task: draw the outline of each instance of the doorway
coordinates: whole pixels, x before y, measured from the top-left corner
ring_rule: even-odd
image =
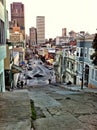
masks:
[[[85,81],[85,85],[88,86],[89,76],[89,66],[87,65],[85,65],[85,78],[84,76]]]

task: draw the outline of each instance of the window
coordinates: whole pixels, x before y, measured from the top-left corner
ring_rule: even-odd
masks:
[[[91,55],[94,53],[94,49],[93,48],[89,48],[89,60],[91,60]]]
[[[5,43],[5,42],[4,29],[4,23],[1,19],[0,21],[0,45]]]
[[[83,52],[84,54],[82,46],[80,49],[80,57],[83,57]]]
[[[69,68],[69,61],[67,61],[67,68]]]
[[[84,63],[80,64],[80,70],[82,74],[83,72],[83,64]]]
[[[84,52],[84,56],[87,57],[87,48],[85,48]]]
[[[69,69],[71,69],[71,62],[69,60]]]
[[[79,63],[78,66],[78,71],[82,73],[82,67],[83,67],[81,63]]]
[[[79,48],[78,47],[76,49],[77,53],[76,53],[78,57],[79,55]]]
[[[95,79],[97,82],[97,70],[95,70]]]
[[[74,65],[75,64],[71,63],[71,69],[74,70]]]
[[[91,78],[94,79],[94,69],[92,69],[92,73]]]

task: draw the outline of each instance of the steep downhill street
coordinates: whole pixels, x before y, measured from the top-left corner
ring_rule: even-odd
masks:
[[[97,18],[95,14],[97,11],[97,0],[50,0],[0,0],[0,130],[97,130]]]
[[[33,100],[38,114],[37,118],[34,122],[34,124],[35,130],[75,130],[97,130],[97,101],[96,103],[97,98],[97,94],[91,93],[85,93],[83,90],[82,92],[70,91],[60,87],[61,86],[48,85],[46,86],[39,86],[31,88],[28,89],[28,91],[30,98],[31,99]],[[39,111],[41,110],[41,113],[44,114],[44,117],[38,115],[41,115]]]
[[[18,89],[11,92],[7,92],[3,94],[1,92],[0,97],[0,130],[30,130],[31,127],[31,130],[69,130],[97,130],[97,95],[96,93],[84,92],[84,90],[80,91],[72,91],[64,88],[59,85],[49,84],[47,85],[38,85],[27,87],[29,89]],[[36,118],[32,121],[31,122],[31,118],[33,115],[33,113],[31,117],[31,106],[30,101],[33,101],[36,113]]]
[[[69,90],[70,86],[70,84],[66,89],[66,84],[59,84],[55,83],[54,73],[53,69],[46,66],[39,60],[32,60],[27,66],[29,70],[25,70],[21,73],[20,78],[19,80],[23,80],[27,83],[20,89],[14,89],[13,91],[0,94],[0,130],[97,130],[97,90],[95,90],[95,93],[86,91],[86,88],[82,90],[77,91],[73,90]],[[49,77],[51,80],[51,84],[49,84]],[[27,76],[31,78],[27,80]]]

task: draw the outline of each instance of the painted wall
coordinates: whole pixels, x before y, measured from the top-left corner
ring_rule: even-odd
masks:
[[[6,45],[6,53],[7,55],[5,59],[4,60],[4,67],[6,70],[10,70],[11,69],[10,62],[10,50],[8,45]]]
[[[0,20],[1,18],[3,22],[5,19],[4,15],[5,11],[4,13],[4,7],[0,1]]]
[[[4,70],[4,60],[0,60],[0,92],[5,92],[5,83]]]
[[[87,65],[89,68],[88,83],[88,87],[95,88],[96,87],[97,89],[97,80],[95,80],[97,76],[96,74],[97,72],[97,66],[95,66],[92,64],[92,60],[90,58],[90,54],[91,56],[93,51],[92,44],[92,40],[90,41],[78,42],[77,45],[77,47],[82,48],[84,49],[83,52],[83,56],[82,57],[78,56],[76,58],[77,63],[78,67],[77,65],[78,72],[77,79],[77,84],[81,83],[80,82],[80,78],[82,78],[82,72],[84,77],[85,77],[85,66]],[[91,75],[93,70],[91,69],[94,69],[95,73],[94,72],[94,76],[95,77],[91,78],[92,76]],[[86,57],[85,54],[86,53],[85,50],[86,48],[87,52],[86,56],[87,55]],[[82,64],[83,66],[83,72],[82,69]]]
[[[0,92],[5,92],[5,80],[4,67],[4,59],[6,56],[6,42],[5,44],[6,38],[6,32],[7,34],[6,29],[6,0],[4,0],[4,6],[1,2],[0,0],[0,20],[4,22],[4,31],[5,29],[4,34],[5,40],[4,38],[4,43],[0,43]]]

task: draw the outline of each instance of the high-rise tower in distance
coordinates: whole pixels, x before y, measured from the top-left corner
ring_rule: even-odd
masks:
[[[20,27],[20,31],[23,35],[24,39],[25,37],[25,21],[24,8],[24,4],[23,4],[20,2],[14,2],[10,5],[11,9],[11,21],[13,22],[14,26]]]
[[[62,28],[62,37],[67,36],[67,28]]]
[[[45,17],[43,16],[37,16],[36,18],[36,22],[37,36],[37,44],[40,44],[45,43]]]
[[[31,27],[29,30],[30,43],[30,45],[36,45],[37,43],[37,35],[36,28],[35,27]]]

